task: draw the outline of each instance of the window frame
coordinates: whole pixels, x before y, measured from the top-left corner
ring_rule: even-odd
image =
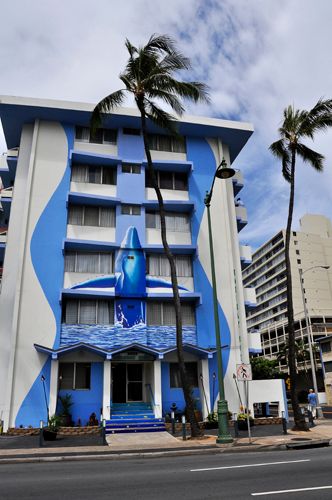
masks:
[[[177,172],[165,170],[156,170],[155,173],[157,180],[158,187],[161,189],[166,189],[176,191],[180,191],[187,192],[189,191],[188,178],[187,172]],[[172,184],[172,187],[161,187],[161,174],[164,174],[162,173],[167,173],[171,175],[172,176],[171,180]],[[186,180],[185,185],[186,183],[185,189],[180,189],[176,187],[176,182],[180,179],[177,179],[177,176],[185,176]],[[148,188],[153,188],[153,187],[149,173],[149,172],[146,168],[145,177],[145,187]]]
[[[148,141],[150,149],[156,151],[160,151],[174,153],[179,153],[186,154],[187,152],[186,137],[181,137],[181,140],[175,137],[165,134],[148,134]],[[164,145],[168,139],[170,145],[168,150]]]
[[[121,172],[124,174],[133,174],[137,175],[141,174],[141,164],[129,163],[123,162],[121,165]],[[128,169],[127,171],[125,170]]]
[[[67,223],[68,225],[72,225],[84,227],[96,227],[100,228],[102,227],[111,228],[115,228],[116,226],[116,212],[114,207],[107,207],[96,205],[80,205],[70,204],[68,208],[68,212]],[[90,208],[91,207],[98,208],[98,225],[85,224],[86,210],[86,208]],[[107,208],[112,211],[113,211],[114,217],[114,225],[101,225],[101,217],[102,209],[105,209],[103,208]],[[70,208],[72,207],[80,207],[82,211],[81,218],[81,224],[74,224],[71,222],[69,222],[70,214]]]
[[[91,373],[92,363],[90,362],[60,362],[59,365],[59,371],[58,382],[59,390],[69,390],[78,391],[76,390],[82,391],[91,390]],[[77,387],[77,365],[82,365],[89,366],[89,382],[88,387]],[[71,387],[61,387],[62,380],[61,375],[61,371],[62,365],[73,366],[73,371],[71,383]]]
[[[110,186],[108,185],[117,186],[117,173],[116,168],[112,167],[108,167],[97,165],[96,166],[92,165],[76,164],[75,163],[71,165],[71,182],[76,182],[90,184],[99,185],[103,185]],[[73,167],[80,167],[85,169],[84,180],[77,181],[73,179]],[[89,177],[90,171],[89,173],[89,168],[100,169],[100,182],[91,182]],[[104,181],[106,175],[106,171],[108,173],[112,172],[113,182],[109,183]]]
[[[147,302],[146,315],[146,323],[148,327],[153,326],[151,327],[160,326],[175,326],[175,319],[173,324],[169,324],[164,322],[164,318],[166,314],[166,311],[164,311],[164,305],[169,305],[172,303],[168,301],[151,301]],[[160,316],[160,323],[150,322],[150,317],[149,306],[151,307],[152,305],[159,306],[158,316]],[[192,315],[193,323],[184,323],[183,321],[183,326],[192,326],[196,327],[196,308],[194,304],[190,302],[188,303],[181,303],[181,309],[186,306],[191,306],[192,311]]]
[[[121,215],[140,216],[141,214],[141,206],[137,204],[130,204],[125,203],[121,204]],[[123,209],[125,208],[129,209],[129,213],[123,212]],[[138,210],[138,213],[134,213],[135,210]]]
[[[97,141],[93,139],[97,138],[91,134],[91,128],[78,125],[76,126],[75,127],[75,141],[87,143],[98,144],[100,144],[117,145],[117,139],[118,131],[115,129],[109,129],[101,128],[97,129],[97,134],[101,132],[101,141]],[[88,130],[89,135],[89,139],[84,139],[78,138],[78,134],[79,130],[87,132]],[[114,139],[109,140],[105,138],[108,134],[110,137],[113,133]]]
[[[63,309],[63,324],[68,325],[115,325],[115,305],[114,300],[104,299],[81,299],[69,299],[65,302],[65,306]],[[87,302],[94,303],[95,313],[95,323],[86,323],[81,322],[81,302]],[[99,302],[107,302],[109,310],[109,315],[110,323],[98,323],[99,313],[98,307]],[[77,305],[76,319],[75,322],[67,322],[67,307],[70,302]]]
[[[81,273],[85,273],[112,274],[114,271],[114,252],[82,252],[73,250],[75,251],[66,251],[64,257],[64,266],[65,272]],[[84,255],[86,254],[90,254],[95,256],[98,255],[98,270],[90,271],[78,271],[78,259],[80,255]],[[110,261],[110,269],[109,273],[101,271],[102,264],[101,260],[102,256],[108,256]],[[74,270],[67,270],[68,259],[65,258],[70,255],[74,257]]]

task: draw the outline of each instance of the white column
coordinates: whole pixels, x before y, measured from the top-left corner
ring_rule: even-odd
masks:
[[[103,364],[103,416],[105,419],[109,419],[110,417],[111,393],[111,361],[109,360],[105,360]]]
[[[59,361],[56,359],[52,359],[51,362],[50,384],[49,406],[49,415],[51,416],[55,414],[56,410],[57,399],[58,393],[58,375]]]
[[[155,413],[155,417],[157,418],[161,418],[162,416],[162,400],[161,379],[161,361],[158,359],[156,359],[153,364],[154,370],[154,391]]]
[[[204,420],[207,416],[210,411],[210,396],[209,373],[209,368],[208,359],[202,359],[200,362],[200,374],[202,375],[202,379],[200,378],[199,382],[200,396],[202,408],[202,414]],[[204,394],[205,391],[205,396]],[[207,400],[207,405],[206,403]],[[207,407],[208,404],[208,409]]]

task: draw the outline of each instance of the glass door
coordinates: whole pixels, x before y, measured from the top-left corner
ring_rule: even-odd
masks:
[[[138,402],[143,400],[143,363],[138,364],[134,364],[128,363],[127,366],[127,402]]]

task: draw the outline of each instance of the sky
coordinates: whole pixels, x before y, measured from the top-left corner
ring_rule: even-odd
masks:
[[[232,166],[242,170],[246,185],[240,195],[248,210],[248,224],[240,234],[241,242],[256,248],[286,225],[288,206],[289,186],[282,177],[280,164],[269,153],[268,146],[277,139],[284,108],[290,104],[301,109],[311,109],[320,97],[332,98],[332,61],[331,38],[332,2],[328,0],[144,0],[94,0],[30,0],[12,0],[1,5],[0,56],[0,94],[69,100],[95,103],[110,92],[120,88],[118,76],[126,63],[127,55],[124,43],[126,37],[135,45],[144,45],[152,33],[167,34],[175,39],[181,51],[192,59],[192,70],[185,78],[204,81],[210,88],[211,104],[186,105],[187,113],[253,122],[255,132]],[[298,219],[306,213],[319,213],[332,218],[332,130],[317,135],[314,144],[306,143],[326,157],[324,173],[317,173],[310,167],[299,162],[297,166],[294,230],[299,228]],[[0,151],[6,151],[5,141],[0,131]]]

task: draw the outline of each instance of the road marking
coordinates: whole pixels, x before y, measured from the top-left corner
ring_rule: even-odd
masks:
[[[216,470],[220,470],[240,468],[253,467],[267,466],[274,465],[287,464],[294,463],[309,462],[312,460],[308,459],[302,459],[304,460],[285,461],[281,461],[268,463],[250,464],[241,465],[227,466],[219,467],[207,468],[193,469],[189,471],[191,472],[208,471]]]
[[[251,493],[251,496],[260,496],[277,494],[292,493],[297,492],[312,491],[317,490],[332,489],[332,485],[330,486],[324,486],[314,487],[302,488],[294,489],[282,490],[270,491],[255,493]]]

